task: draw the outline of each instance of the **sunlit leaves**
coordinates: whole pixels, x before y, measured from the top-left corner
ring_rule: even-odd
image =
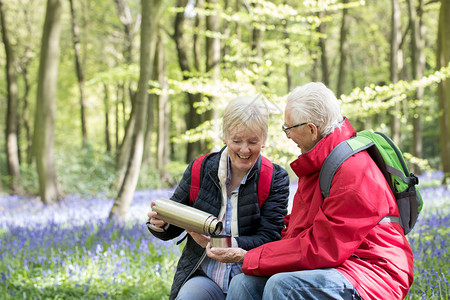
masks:
[[[366,117],[382,111],[387,111],[396,104],[405,100],[416,91],[419,87],[426,88],[438,83],[444,79],[450,77],[450,65],[418,80],[408,81],[400,81],[394,84],[379,86],[372,84],[362,89],[360,88],[356,88],[348,95],[341,95],[340,100],[345,114],[350,117]],[[417,105],[420,103],[413,99],[413,104]]]
[[[414,165],[418,167],[420,170],[427,171],[432,171],[432,169],[429,164],[429,162],[425,159],[421,159],[414,156],[409,153],[405,152],[403,154],[405,158],[409,163]]]
[[[138,64],[129,64],[125,65],[120,65],[116,67],[106,70],[108,71],[100,72],[96,73],[96,76],[86,82],[87,86],[95,85],[102,83],[113,84],[117,82],[126,82],[132,80],[137,80],[139,76],[139,68]]]

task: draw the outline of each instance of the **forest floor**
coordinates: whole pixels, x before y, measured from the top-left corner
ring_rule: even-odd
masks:
[[[175,241],[164,242],[153,237],[146,228],[147,213],[150,209],[150,201],[161,197],[169,198],[174,189],[165,190],[136,191],[129,213],[129,221],[125,224],[117,224],[110,222],[107,218],[114,200],[100,197],[92,198],[84,198],[74,195],[68,196],[55,206],[45,206],[36,198],[12,196],[0,196],[0,299],[127,299],[167,299],[177,261],[183,245],[177,246]],[[415,228],[407,237],[414,252],[414,283],[406,299],[449,299],[450,292],[449,283],[450,258],[449,254],[450,236],[450,188],[438,184],[442,173],[438,172],[421,177],[421,192],[424,202],[424,207]],[[290,186],[292,195],[296,188],[296,183]]]

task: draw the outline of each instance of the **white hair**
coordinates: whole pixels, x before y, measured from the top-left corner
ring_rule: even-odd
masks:
[[[229,102],[225,110],[223,118],[223,135],[226,139],[232,131],[239,126],[243,125],[251,129],[255,127],[261,129],[262,137],[262,141],[265,142],[267,138],[268,126],[268,110],[266,105],[261,98],[261,94],[257,96],[240,96],[233,99]]]
[[[289,107],[291,119],[299,123],[310,122],[316,125],[322,137],[326,136],[341,126],[343,118],[340,111],[340,106],[334,93],[321,82],[312,82],[296,88],[290,93],[287,99],[287,104]]]

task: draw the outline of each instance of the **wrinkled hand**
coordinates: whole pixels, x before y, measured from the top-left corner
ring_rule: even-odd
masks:
[[[198,244],[203,248],[205,248],[209,242],[210,241],[210,237],[202,234],[197,233],[193,231],[186,230],[187,233],[191,235],[191,236],[196,242]]]
[[[208,243],[206,247],[207,256],[218,261],[225,263],[241,263],[244,261],[244,257],[247,252],[247,251],[241,248],[223,248],[211,247],[211,243]]]

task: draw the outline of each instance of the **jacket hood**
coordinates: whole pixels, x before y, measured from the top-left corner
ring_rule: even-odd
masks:
[[[336,128],[332,133],[328,135],[323,138],[309,151],[300,155],[299,158],[292,162],[290,165],[292,169],[298,177],[305,176],[317,172],[319,172],[326,158],[329,154],[339,143],[352,137],[356,135],[356,131],[355,130],[350,123],[345,117],[343,123],[340,128]]]

